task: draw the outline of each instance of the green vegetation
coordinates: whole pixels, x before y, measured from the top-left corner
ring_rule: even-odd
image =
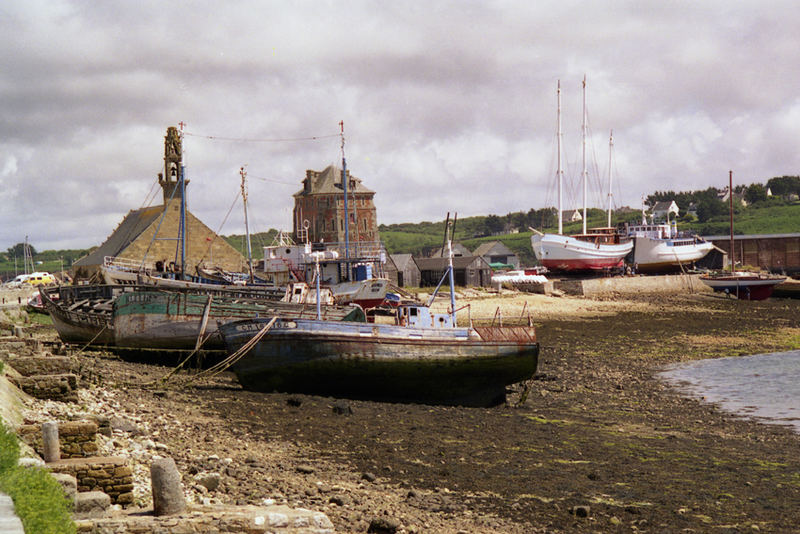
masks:
[[[17,437],[0,422],[0,490],[10,495],[14,502],[16,514],[20,517],[26,533],[47,534],[74,534],[77,528],[71,518],[71,504],[60,485],[46,470],[36,467],[22,467],[18,465],[20,449]]]
[[[69,270],[73,262],[89,253],[93,249],[53,250],[48,250],[39,252],[33,247],[28,245],[34,259],[34,271],[43,271],[52,273],[59,272],[63,269]],[[20,243],[8,248],[5,253],[0,253],[0,274],[4,278],[12,278],[18,273],[25,273],[24,262],[23,243]]]
[[[262,247],[271,245],[279,231],[275,229],[270,229],[266,232],[263,232],[251,234],[251,248],[254,261],[263,258]],[[224,239],[234,248],[247,258],[247,250],[246,237],[243,233],[242,235],[236,235],[224,236]]]
[[[734,187],[734,231],[738,234],[800,233],[800,176],[782,176],[769,179],[765,184],[756,183]],[[473,250],[486,241],[501,241],[519,256],[523,264],[531,264],[535,261],[530,246],[531,227],[543,232],[555,232],[557,228],[557,210],[551,207],[498,215],[475,216],[456,220],[455,240]],[[679,229],[702,235],[726,235],[729,231],[729,206],[719,199],[720,189],[712,187],[704,190],[683,192],[657,191],[646,198],[650,206],[659,201],[674,200],[680,208]],[[380,237],[389,253],[408,253],[424,255],[442,246],[445,220],[430,222],[379,225]],[[37,252],[30,244],[36,270],[55,272],[69,268],[72,263],[92,250],[62,250]],[[18,243],[0,255],[0,274],[6,279],[18,272],[24,272],[23,259],[24,243]],[[269,231],[251,234],[251,246],[254,260],[262,259],[262,247],[272,244],[278,231],[270,228]],[[641,210],[625,207],[613,212],[612,225],[638,222],[641,218]],[[607,226],[607,216],[603,210],[593,208],[588,210],[587,228]],[[244,235],[223,236],[227,243],[246,256],[246,241]],[[564,234],[581,233],[582,222],[564,223]],[[690,204],[694,205],[697,215],[690,215],[687,210]],[[773,196],[767,196],[768,189]]]
[[[734,234],[767,234],[800,232],[800,203],[771,197],[763,201],[756,202],[745,207],[736,202],[734,209]],[[530,222],[525,213],[519,212],[500,217],[507,230],[512,228],[520,233],[505,233],[498,235],[486,235],[486,221],[489,217],[472,217],[457,221],[455,239],[471,250],[475,250],[484,241],[501,241],[519,256],[523,264],[532,265],[534,259],[530,244],[531,231],[526,231],[529,226],[543,232],[557,232],[555,220],[549,225],[529,224],[522,227],[513,225],[510,221],[523,219]],[[390,253],[408,253],[423,254],[442,245],[444,221],[434,222],[424,222],[416,225],[409,223],[379,226],[381,238]],[[722,202],[717,200],[724,209],[709,214],[703,222],[690,216],[679,220],[679,229],[702,235],[727,235],[729,231],[729,212]],[[641,211],[624,208],[613,214],[612,225],[638,222],[641,218]],[[607,226],[607,214],[600,209],[588,209],[587,228]],[[581,233],[582,222],[564,223],[564,234]],[[686,209],[681,205],[681,213]]]

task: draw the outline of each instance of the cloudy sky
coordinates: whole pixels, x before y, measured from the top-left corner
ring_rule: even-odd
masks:
[[[184,122],[189,208],[213,229],[219,228],[237,196],[242,165],[249,171],[251,229],[291,228],[292,196],[307,170],[342,164],[338,122],[344,120],[348,169],[374,191],[380,223],[441,220],[448,211],[464,216],[525,210],[556,204],[556,85],[562,83],[566,209],[580,204],[581,144],[581,80],[586,75],[589,134],[590,206],[603,203],[609,164],[609,132],[614,131],[614,205],[639,207],[641,196],[657,190],[686,190],[725,185],[730,168],[737,183],[765,182],[769,177],[800,173],[800,7],[795,1],[479,1],[245,1],[213,2],[12,0],[0,3],[0,251],[27,237],[37,249],[89,247],[103,242],[128,211],[145,205],[162,165],[165,128]],[[244,232],[240,201],[220,231],[224,234]]]

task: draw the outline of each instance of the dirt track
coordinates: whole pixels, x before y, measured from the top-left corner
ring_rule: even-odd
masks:
[[[280,394],[259,394],[241,391],[230,375],[193,389],[145,390],[136,385],[162,375],[166,369],[87,355],[84,373],[86,382],[109,392],[134,417],[146,422],[153,439],[165,444],[185,475],[212,468],[208,456],[230,457],[233,462],[222,470],[222,484],[213,496],[230,503],[258,503],[265,498],[327,512],[339,532],[366,532],[371,519],[382,517],[396,522],[400,532],[683,532],[797,531],[800,527],[800,475],[799,436],[785,429],[732,418],[703,403],[684,398],[653,376],[661,365],[682,360],[796,349],[800,344],[800,301],[743,302],[707,294],[607,302],[527,296],[542,346],[539,370],[523,403],[518,392],[510,395],[508,405],[487,409],[391,404]],[[521,297],[479,301],[487,309],[521,310]],[[504,317],[518,316],[519,311],[504,311]]]

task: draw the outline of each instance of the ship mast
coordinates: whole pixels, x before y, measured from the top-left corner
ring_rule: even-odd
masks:
[[[613,155],[613,129],[610,134],[609,145],[609,188],[607,200],[608,201],[607,216],[607,227],[611,227],[612,203],[612,193]]]
[[[247,201],[248,195],[246,185],[246,172],[243,166],[240,168],[241,182],[241,190],[244,208],[244,215],[246,235],[246,243],[248,263],[248,269],[250,282],[254,284],[254,276],[252,264],[252,254],[248,220]]]
[[[584,76],[583,83],[583,110],[582,133],[582,152],[583,168],[582,172],[583,190],[583,234],[587,234],[587,187],[588,175],[586,163],[586,141],[587,129],[586,96],[586,76]]]
[[[180,170],[180,191],[181,195],[180,214],[180,220],[179,224],[180,228],[180,258],[181,280],[185,279],[186,241],[186,200],[185,195],[186,191],[185,186],[186,182],[185,177],[186,172],[185,153],[183,146],[184,136],[183,128],[185,124],[181,121],[179,124],[180,128],[181,163]]]
[[[735,263],[734,238],[733,210],[733,200],[732,177],[732,169],[729,172],[729,202],[730,224],[730,263],[731,273],[733,276]]]
[[[350,281],[349,234],[349,214],[348,205],[347,182],[346,162],[344,148],[345,141],[343,125],[343,121],[340,121],[341,135],[342,169],[342,181],[344,200],[344,219],[345,241],[345,259],[346,279]]]
[[[563,208],[562,204],[563,200],[563,179],[562,156],[562,134],[561,111],[561,91],[560,80],[558,80],[557,97],[557,165],[558,201],[558,233],[559,235],[563,234],[563,223],[562,218]]]

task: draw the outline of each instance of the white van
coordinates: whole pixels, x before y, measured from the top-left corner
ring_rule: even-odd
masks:
[[[10,288],[19,288],[25,282],[26,282],[31,275],[29,274],[21,274],[11,281],[7,282],[6,286]]]

